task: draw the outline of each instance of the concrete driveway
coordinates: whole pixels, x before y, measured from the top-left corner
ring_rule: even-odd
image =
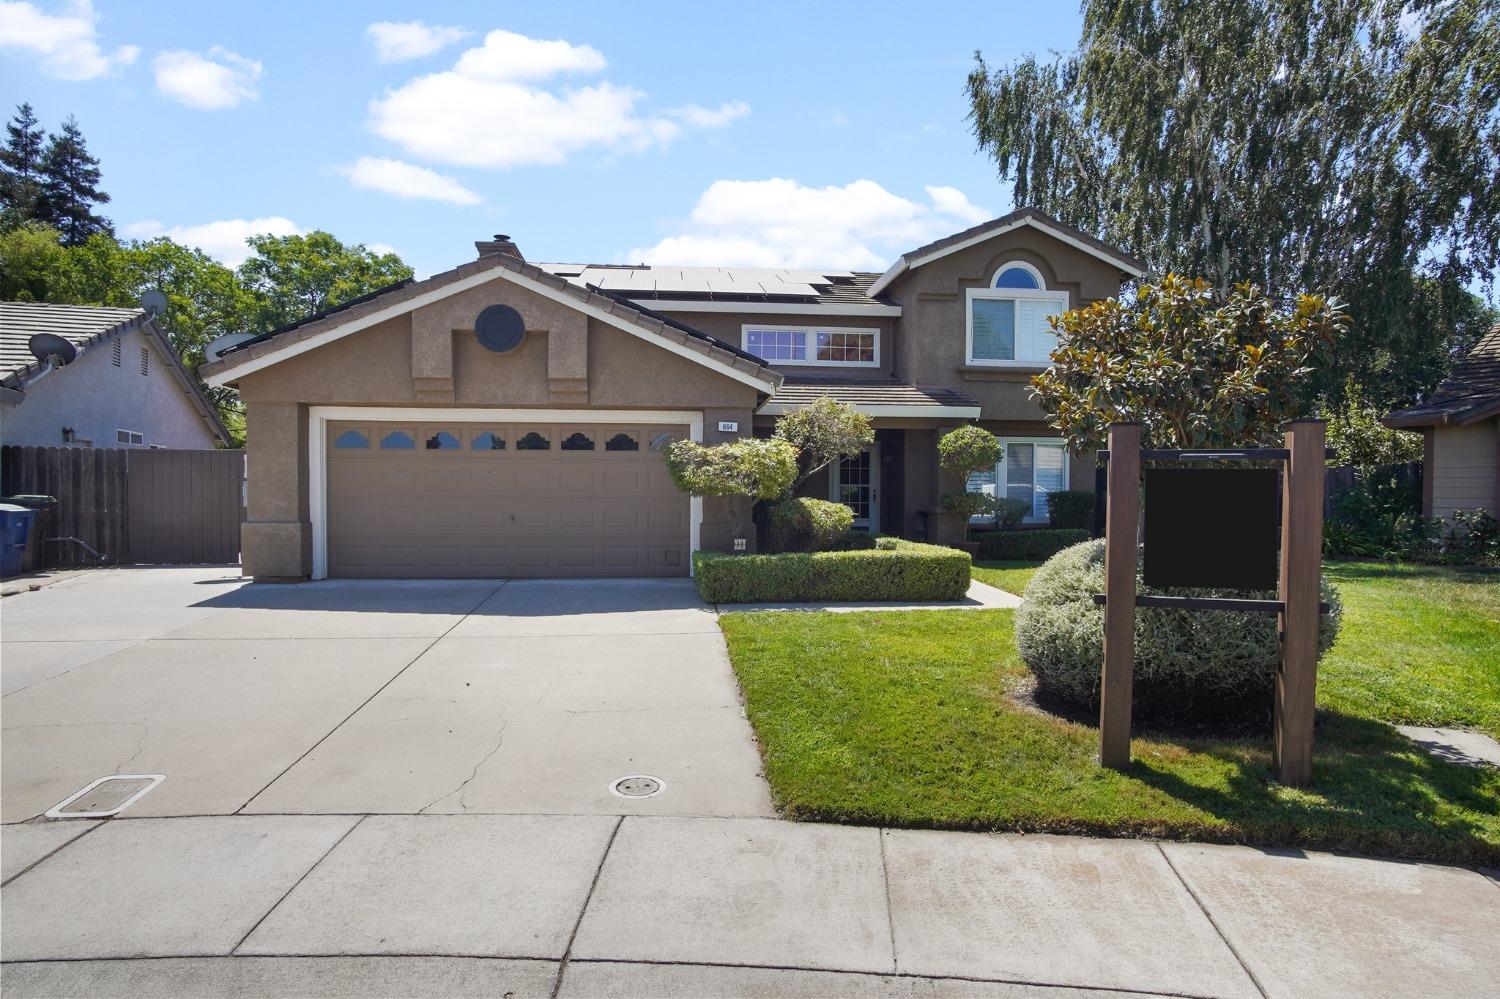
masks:
[[[0,603],[3,638],[3,821],[9,824],[36,817],[97,777],[118,773],[165,774],[167,779],[129,808],[129,817],[235,814],[468,812],[751,816],[771,814],[768,792],[715,617],[687,580],[323,582],[289,586],[245,585],[232,568],[115,569],[65,581]],[[610,791],[612,780],[639,773],[661,778],[666,789],[653,797],[621,798]]]

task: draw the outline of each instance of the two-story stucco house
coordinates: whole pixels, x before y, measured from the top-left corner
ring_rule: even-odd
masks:
[[[1055,341],[1046,317],[1116,293],[1145,267],[1130,255],[1027,208],[906,253],[884,274],[787,269],[531,264],[505,236],[478,243],[479,258],[425,280],[406,283],[240,344],[201,369],[210,384],[237,386],[247,406],[250,488],[243,546],[246,573],[258,578],[686,575],[693,549],[732,547],[725,504],[686,497],[674,487],[659,451],[680,435],[711,442],[769,432],[776,416],[825,395],[850,403],[873,416],[878,438],[867,452],[834,468],[814,489],[851,505],[861,529],[925,537],[945,484],[936,463],[936,440],[950,428],[976,421],[1007,443],[993,486],[1032,503],[1034,521],[1045,520],[1048,492],[1091,483],[1092,459],[1069,456],[1025,390],[1031,374],[1045,367]]]
[[[0,302],[0,444],[59,447],[205,449],[231,443],[215,406],[181,360],[157,321],[142,309],[53,304]],[[64,338],[77,353],[71,362],[62,367],[34,355],[29,343],[36,334],[51,334]]]

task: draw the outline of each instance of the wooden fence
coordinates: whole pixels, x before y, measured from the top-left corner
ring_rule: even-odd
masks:
[[[243,519],[244,452],[240,451],[141,450],[7,446],[0,450],[0,495],[40,494],[55,497],[59,501],[45,532],[48,539],[42,546],[41,568],[74,568],[100,564],[87,548],[96,550],[106,564],[179,564],[234,563],[239,561],[239,529]]]

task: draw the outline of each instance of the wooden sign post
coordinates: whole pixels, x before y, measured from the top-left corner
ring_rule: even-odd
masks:
[[[1125,769],[1130,762],[1136,574],[1137,570],[1141,441],[1141,424],[1119,423],[1110,425],[1108,436],[1109,455],[1105,533],[1105,587],[1103,661],[1100,710],[1100,764],[1115,769]]]
[[[1286,448],[1142,450],[1140,424],[1111,424],[1101,461],[1107,461],[1105,527],[1105,592],[1093,597],[1105,609],[1100,708],[1100,764],[1117,770],[1129,767],[1133,690],[1134,625],[1137,608],[1275,614],[1280,627],[1280,660],[1275,683],[1273,751],[1276,775],[1283,784],[1302,785],[1311,782],[1318,638],[1321,613],[1320,587],[1326,424],[1318,419],[1287,423]],[[1276,585],[1277,600],[1136,593],[1142,461],[1208,465],[1196,470],[1158,468],[1147,474],[1145,577],[1152,587],[1266,591]],[[1279,505],[1271,462],[1284,463]],[[1257,462],[1260,467],[1225,470],[1218,466]],[[1279,557],[1273,562],[1280,513]]]
[[[1320,602],[1321,547],[1322,543],[1326,423],[1319,420],[1300,420],[1289,423],[1285,439],[1289,455],[1284,479],[1279,594],[1283,609],[1279,619],[1281,635],[1281,661],[1275,684],[1274,765],[1280,782],[1290,785],[1305,785],[1311,781]]]

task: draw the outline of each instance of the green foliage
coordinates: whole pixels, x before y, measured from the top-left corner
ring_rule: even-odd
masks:
[[[709,603],[957,600],[965,596],[970,582],[970,557],[957,549],[881,537],[874,549],[739,556],[703,551],[694,553],[694,572],[700,594]]]
[[[41,169],[41,187],[37,213],[38,219],[58,229],[63,245],[76,246],[95,234],[114,235],[112,223],[95,212],[95,207],[112,199],[98,187],[101,177],[99,161],[88,152],[85,140],[74,117],[68,116],[59,133],[51,135],[42,156]]]
[[[996,497],[976,492],[946,492],[939,497],[939,505],[943,510],[962,517],[967,525],[970,518],[978,516],[993,516],[996,509]]]
[[[1030,502],[1016,498],[1006,497],[995,497],[991,504],[992,510],[998,527],[1003,530],[1014,530],[1019,528],[1024,518],[1030,513],[1032,506]]]
[[[991,470],[1000,462],[1004,450],[998,438],[976,425],[965,425],[949,432],[939,439],[937,444],[940,464],[944,470],[966,478],[970,473]]]
[[[1473,335],[1482,305],[1467,288],[1481,282],[1490,288],[1500,260],[1500,122],[1495,85],[1500,8],[1490,0],[1409,3],[1399,0],[1181,0],[1147,5],[1083,0],[1082,35],[1070,53],[1048,60],[1031,55],[993,71],[979,57],[967,81],[974,133],[1013,188],[1013,203],[1030,205],[1138,253],[1155,273],[1203,274],[1223,293],[1240,280],[1274,290],[1319,289],[1348,303],[1353,319],[1329,365],[1307,388],[1337,397],[1348,374],[1377,407],[1410,403],[1437,384],[1454,347]]]
[[[776,421],[775,436],[791,444],[798,452],[800,470],[793,489],[833,462],[856,456],[875,440],[872,419],[854,407],[823,396],[801,409],[784,414]]]
[[[679,489],[693,496],[706,497],[716,496],[729,498],[736,536],[742,534],[746,510],[754,501],[776,499],[789,489],[797,474],[797,451],[787,442],[780,439],[738,438],[721,444],[707,445],[689,440],[675,441],[666,446],[665,456],[668,469]]]
[[[1500,566],[1500,521],[1483,509],[1454,511],[1450,526],[1444,537],[1443,555],[1446,561],[1456,564],[1483,566]]]
[[[979,558],[987,560],[1012,561],[1036,561],[1048,558],[1063,549],[1087,540],[1089,531],[1081,529],[1065,529],[1049,528],[1023,531],[989,531],[977,533],[976,538],[980,546]]]
[[[35,223],[26,223],[0,233],[0,301],[49,301],[67,257],[55,230]]]
[[[1142,422],[1147,446],[1162,448],[1237,447],[1277,439],[1281,422],[1302,412],[1299,389],[1316,363],[1346,327],[1347,319],[1337,304],[1317,295],[1299,295],[1290,309],[1283,311],[1254,285],[1238,285],[1223,296],[1202,280],[1169,274],[1158,283],[1141,285],[1132,301],[1110,298],[1067,312],[1057,320],[1059,339],[1052,366],[1031,380],[1038,403],[1075,453],[1102,445],[1110,422]]]
[[[1138,715],[1213,718],[1213,712],[1244,704],[1263,710],[1269,702],[1279,657],[1276,616],[1268,614],[1147,609],[1136,613],[1134,679]],[[1044,690],[1080,707],[1097,705],[1102,661],[1103,609],[1095,605],[1092,594],[1104,592],[1104,541],[1096,540],[1073,546],[1050,558],[1032,579],[1016,618],[1016,641],[1022,659]],[[1320,619],[1319,656],[1329,651],[1338,632],[1342,611],[1338,592],[1324,580],[1319,589],[1333,611]],[[1137,593],[1274,599],[1274,593],[1209,589],[1149,589],[1137,576]]]
[[[1400,474],[1400,466],[1380,466],[1362,474],[1353,486],[1334,499],[1333,512],[1324,524],[1324,554],[1336,556],[1371,557],[1424,561],[1437,557],[1440,522],[1421,517],[1420,485],[1417,478]]]
[[[37,219],[42,190],[42,163],[45,135],[29,102],[18,106],[16,116],[7,124],[5,144],[0,149],[0,231]]]
[[[248,242],[255,252],[238,267],[237,277],[255,299],[253,328],[264,331],[284,325],[385,287],[411,279],[414,272],[393,253],[376,253],[362,244],[346,245],[327,232],[317,230],[306,235],[275,236],[265,235],[251,237]]]
[[[1351,385],[1346,391],[1345,405],[1329,414],[1327,431],[1328,445],[1336,452],[1331,464],[1337,466],[1348,465],[1363,473],[1372,471],[1378,467],[1420,461],[1423,455],[1422,439],[1418,434],[1386,427],[1380,421],[1383,412],[1358,400]]]
[[[1047,498],[1050,524],[1055,528],[1089,529],[1091,525],[1095,503],[1095,495],[1093,491],[1077,490],[1060,490],[1048,494]]]
[[[802,497],[786,497],[772,504],[768,513],[771,548],[777,552],[822,551],[834,548],[848,533],[852,527],[853,510],[845,504],[824,500]]]

